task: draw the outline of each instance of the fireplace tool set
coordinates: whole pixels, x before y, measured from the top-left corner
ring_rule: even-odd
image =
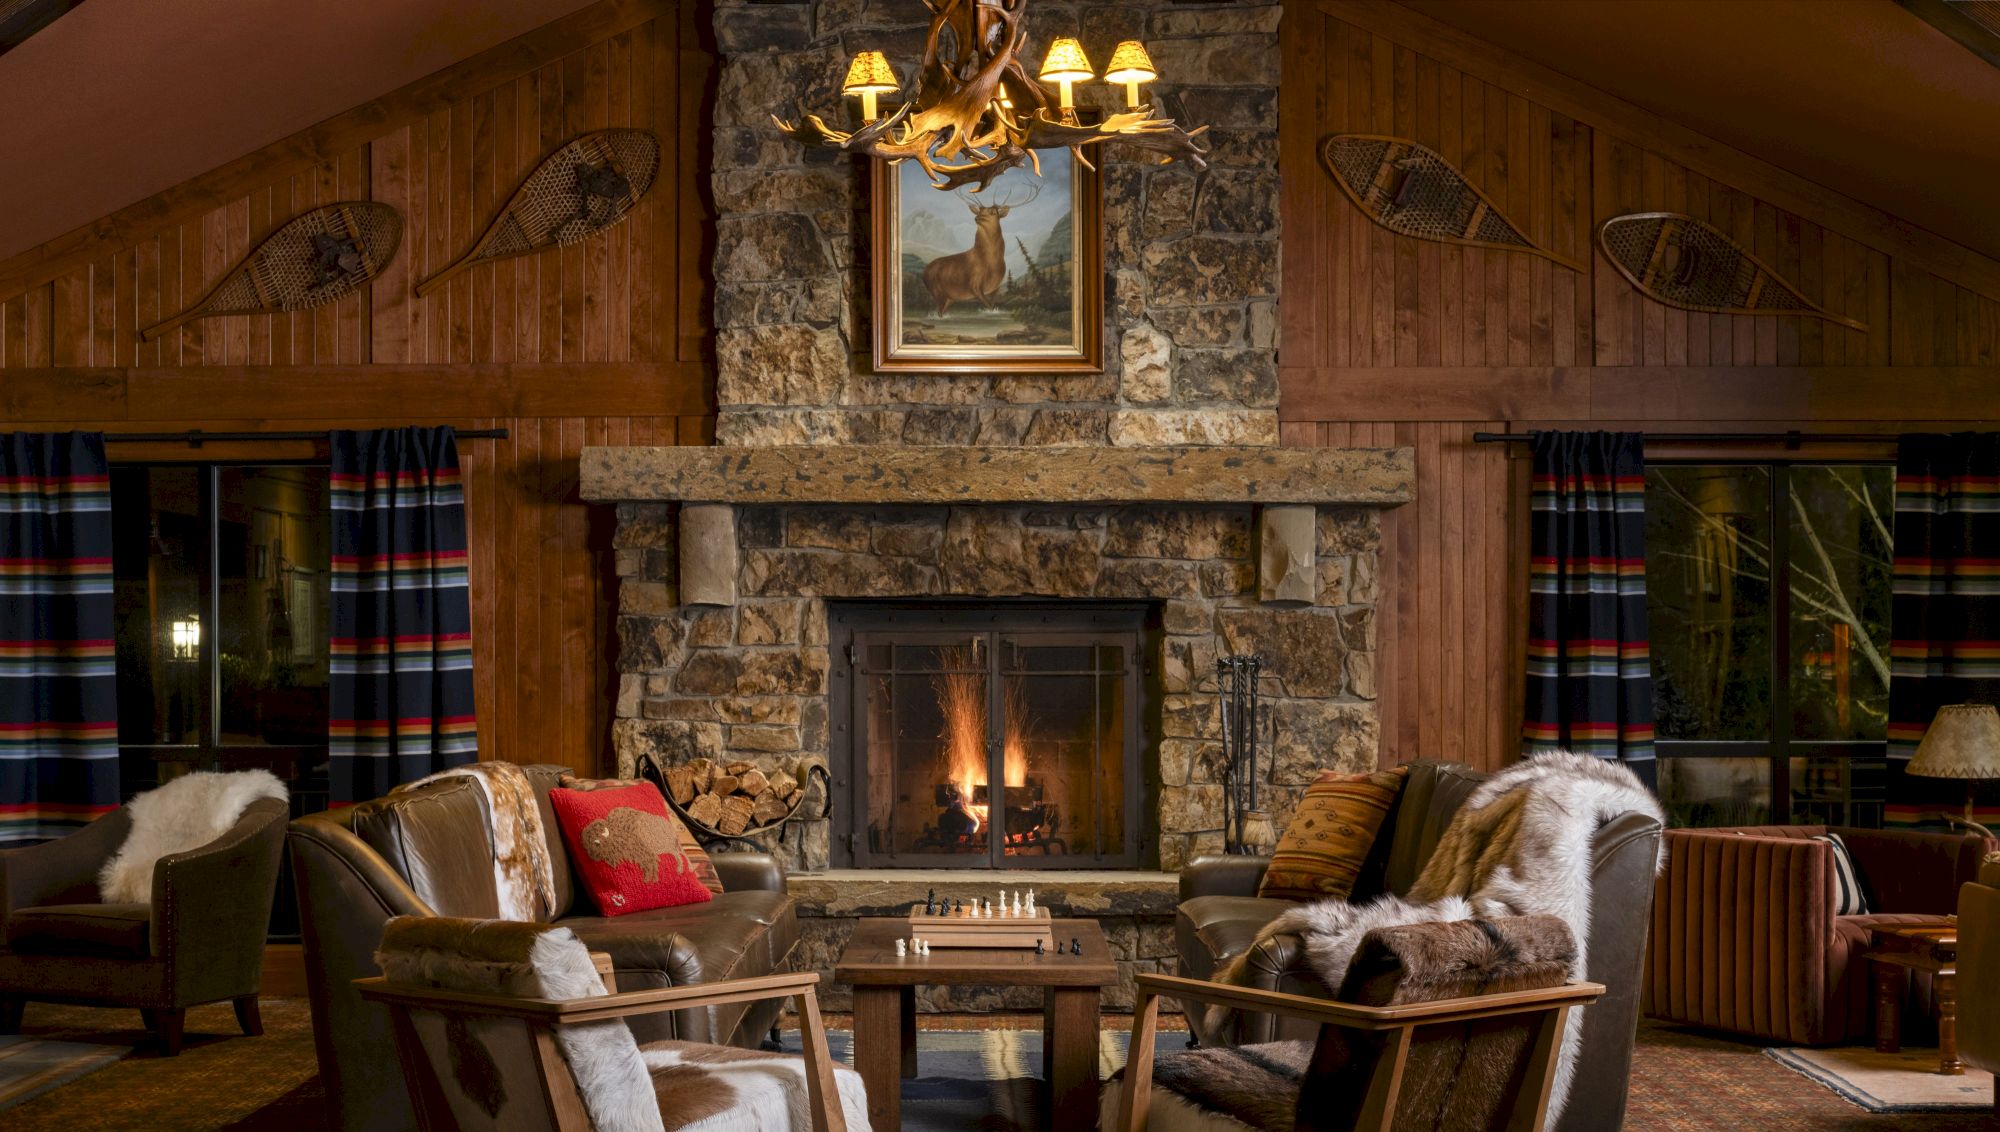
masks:
[[[1261,655],[1233,654],[1217,658],[1216,670],[1224,764],[1225,829],[1223,850],[1230,855],[1247,855],[1268,851],[1275,839],[1270,812],[1259,807],[1258,774]]]

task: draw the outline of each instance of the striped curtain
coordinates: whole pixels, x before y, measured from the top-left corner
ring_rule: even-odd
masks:
[[[1644,460],[1640,433],[1576,432],[1537,432],[1533,445],[1530,581],[1523,748],[1527,755],[1559,748],[1625,762],[1650,785],[1655,783],[1653,693],[1649,654],[1645,578]]]
[[[0,434],[0,845],[61,838],[118,805],[119,796],[112,531],[108,464],[101,433]]]
[[[336,431],[331,434],[332,558],[329,788],[335,805],[378,797],[397,784],[477,759],[464,508],[454,429],[443,427],[368,431]]]
[[[1900,774],[1941,705],[1965,702],[2000,703],[2000,433],[1910,434],[1900,437],[1895,498],[1894,577],[1890,632],[1892,642],[1888,750],[1893,770],[1885,822],[1912,826],[1940,810],[1956,816],[1963,813],[1965,783]],[[2000,821],[2000,783],[1980,786],[1976,798],[1981,822]]]

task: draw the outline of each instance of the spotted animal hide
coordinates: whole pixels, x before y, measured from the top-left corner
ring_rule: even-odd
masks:
[[[641,1054],[651,1074],[666,1132],[807,1132],[812,1126],[804,1063],[801,1057],[718,1045],[661,1040],[641,1047]],[[834,1075],[841,1108],[850,1131],[868,1129],[866,1094],[857,1072],[837,1064]],[[780,1111],[788,1116],[786,1122],[775,1118]]]
[[[548,839],[531,781],[517,765],[502,761],[486,761],[453,767],[396,788],[396,793],[453,776],[471,777],[480,784],[487,804],[499,917],[521,921],[548,921],[555,912],[555,881]]]

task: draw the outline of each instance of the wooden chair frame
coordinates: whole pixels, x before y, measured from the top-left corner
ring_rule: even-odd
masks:
[[[693,1008],[788,997],[794,999],[799,1017],[813,1132],[847,1132],[816,994],[819,975],[804,971],[567,1000],[529,999],[391,984],[380,976],[355,981],[362,997],[390,1008],[400,1061],[421,1125],[428,1132],[443,1132],[457,1127],[409,1013],[417,1009],[518,1019],[530,1025],[552,1128],[586,1130],[592,1127],[575,1082],[554,1038],[557,1027]]]
[[[1543,1129],[1569,1009],[1598,999],[1606,989],[1598,983],[1578,982],[1559,987],[1375,1008],[1325,999],[1165,975],[1142,974],[1137,977],[1138,998],[1116,1129],[1120,1132],[1139,1132],[1147,1125],[1160,997],[1165,996],[1187,1003],[1213,1004],[1321,1022],[1321,1031],[1308,1075],[1316,1071],[1332,1047],[1329,1040],[1338,1029],[1374,1033],[1384,1038],[1382,1054],[1368,1087],[1355,1132],[1389,1132],[1394,1120],[1407,1057],[1417,1027],[1514,1014],[1534,1014],[1533,1049],[1508,1132],[1538,1132]]]

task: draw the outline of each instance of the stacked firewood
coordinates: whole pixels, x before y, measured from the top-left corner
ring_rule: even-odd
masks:
[[[664,770],[668,792],[677,807],[694,820],[724,835],[735,836],[783,822],[798,806],[804,794],[803,768],[797,764],[782,765],[766,770],[747,760],[722,763],[704,757]]]

